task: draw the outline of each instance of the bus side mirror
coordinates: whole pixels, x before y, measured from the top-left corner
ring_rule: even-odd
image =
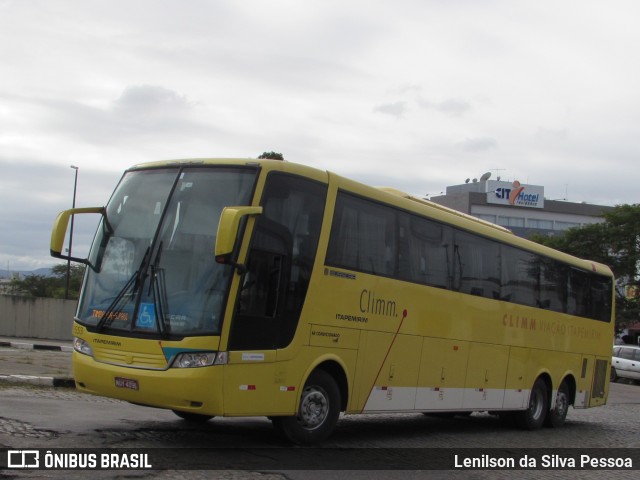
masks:
[[[263,207],[240,206],[224,207],[221,215],[218,227],[215,248],[215,258],[217,263],[232,265],[239,269],[240,273],[244,270],[244,266],[238,264],[234,254],[236,246],[236,241],[239,231],[241,220],[245,217],[263,214]]]
[[[63,211],[59,213],[54,222],[52,230],[50,245],[50,253],[52,257],[88,264],[88,259],[78,258],[70,256],[71,252],[67,256],[62,253],[70,216],[78,214],[94,213],[103,214],[105,209],[102,207],[89,207],[87,208],[76,208]]]

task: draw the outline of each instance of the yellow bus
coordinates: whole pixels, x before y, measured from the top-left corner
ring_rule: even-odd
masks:
[[[279,160],[197,159],[140,164],[126,170],[106,207],[66,210],[54,222],[51,241],[52,256],[84,262],[87,269],[73,327],[75,380],[78,390],[170,410],[187,421],[206,421],[215,416],[267,416],[290,441],[305,444],[320,442],[331,434],[341,414],[392,412],[490,412],[508,416],[524,429],[563,425],[570,405],[582,409],[606,404],[613,333],[613,275],[606,266],[575,258],[517,237],[505,229],[392,189],[372,188],[334,174]],[[69,217],[87,212],[102,216],[87,259],[62,254]]]

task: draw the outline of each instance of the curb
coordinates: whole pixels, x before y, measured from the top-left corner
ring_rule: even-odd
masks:
[[[29,350],[39,350],[56,351],[60,351],[69,353],[73,353],[73,346],[63,345],[37,344],[24,342],[14,341],[0,341],[0,347],[13,348]]]
[[[75,388],[75,383],[74,379],[70,378],[47,377],[43,376],[17,375],[0,375],[0,383],[1,381],[17,384],[26,384],[40,386],[67,388]]]
[[[17,384],[24,384],[40,386],[67,388],[75,388],[75,382],[73,378],[63,377],[36,376],[28,375],[15,375],[0,375],[0,382],[5,382]],[[73,353],[73,347],[66,345],[37,344],[29,342],[16,341],[0,341],[0,347],[28,350],[57,351],[69,353]]]

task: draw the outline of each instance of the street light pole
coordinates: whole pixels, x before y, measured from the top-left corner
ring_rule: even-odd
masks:
[[[65,295],[65,299],[69,298],[70,277],[71,265],[71,261],[68,257],[67,270],[66,280]],[[76,201],[77,181],[78,175],[78,171],[79,167],[72,165],[69,167],[75,170],[74,187],[73,193],[72,208],[75,208]],[[69,257],[71,257],[74,222],[74,215],[71,215],[71,220],[69,240],[68,253]]]

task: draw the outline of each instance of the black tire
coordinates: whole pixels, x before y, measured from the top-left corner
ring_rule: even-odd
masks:
[[[564,381],[563,381],[558,389],[556,396],[555,405],[553,409],[548,412],[545,422],[545,426],[556,428],[558,428],[564,425],[565,421],[571,401],[569,391],[569,389]]]
[[[316,370],[311,374],[306,383],[300,398],[297,416],[273,417],[272,421],[276,430],[292,442],[303,445],[315,444],[327,438],[333,431],[339,417],[341,401],[340,391],[336,382],[331,375],[322,370]]]
[[[610,382],[617,382],[619,379],[619,377],[616,372],[615,367],[611,367],[610,378]]]
[[[539,377],[534,383],[530,395],[529,404],[526,410],[517,412],[516,417],[516,422],[519,427],[526,430],[536,430],[542,427],[547,415],[549,403],[548,399],[549,395],[545,382]]]
[[[176,410],[172,410],[177,416],[186,421],[190,423],[205,423],[215,417],[213,416],[207,415],[189,412],[180,411]]]

